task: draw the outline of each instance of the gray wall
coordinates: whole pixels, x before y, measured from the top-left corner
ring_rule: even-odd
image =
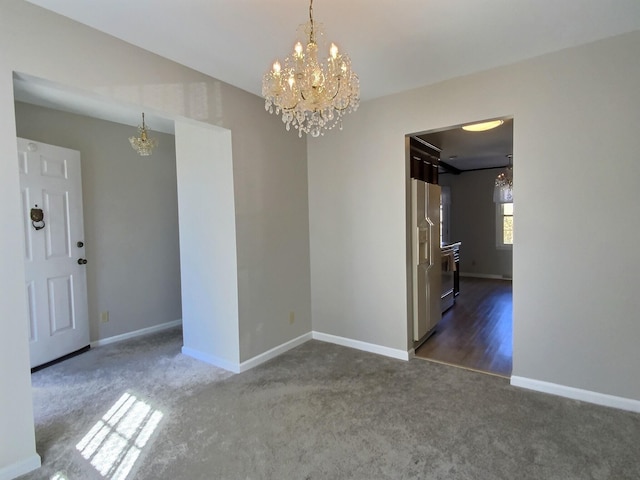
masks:
[[[638,369],[640,365],[637,274],[640,269],[640,225],[636,220],[639,200],[640,102],[640,32],[635,32],[507,66],[363,103],[358,111],[344,121],[344,130],[320,139],[308,139],[313,330],[406,351],[412,345],[407,292],[407,180],[405,134],[443,129],[489,118],[514,117],[515,242],[513,253],[513,375],[521,378],[636,400],[640,400]],[[561,190],[552,190],[550,178],[561,178]],[[607,164],[615,165],[614,172],[607,174]]]
[[[18,136],[81,151],[81,160],[85,238],[87,261],[87,279],[91,341],[97,340],[176,320],[181,318],[180,277],[176,180],[175,141],[174,136],[151,131],[151,136],[160,142],[150,157],[139,156],[129,145],[128,138],[137,134],[136,129],[128,126],[32,105],[16,102],[16,127]],[[99,314],[109,310],[109,322],[101,323]]]
[[[460,272],[463,274],[512,278],[512,249],[496,248],[496,205],[493,201],[493,189],[495,178],[501,170],[497,169],[466,172],[460,175],[445,174],[440,176],[439,184],[449,186],[451,190],[450,231],[450,241],[462,241],[461,252]]]

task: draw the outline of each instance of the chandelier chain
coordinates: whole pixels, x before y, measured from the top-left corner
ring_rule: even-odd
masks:
[[[310,24],[310,34],[309,43],[315,43],[314,20],[313,22],[313,0],[310,0],[309,12]]]

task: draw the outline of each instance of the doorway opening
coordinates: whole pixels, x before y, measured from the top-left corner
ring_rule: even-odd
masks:
[[[426,336],[414,344],[416,357],[510,378],[512,366],[512,297],[513,201],[508,205],[494,202],[494,187],[496,178],[509,164],[513,149],[513,117],[501,117],[499,127],[479,132],[467,131],[458,126],[410,134],[409,158],[412,163],[411,176],[415,178],[415,163],[437,163],[437,175],[432,175],[442,190],[440,216],[442,263],[441,318]]]

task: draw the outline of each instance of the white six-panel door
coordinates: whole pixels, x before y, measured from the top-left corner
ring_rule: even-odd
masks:
[[[32,368],[43,364],[89,345],[89,332],[82,199],[80,152],[26,139],[18,138],[18,156],[24,227],[24,253],[29,320],[30,354]],[[43,209],[45,226],[37,230],[32,223],[30,213],[32,208]],[[41,222],[34,225],[41,227]]]

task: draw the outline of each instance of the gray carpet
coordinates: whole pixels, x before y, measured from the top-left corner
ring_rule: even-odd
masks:
[[[640,415],[509,387],[508,380],[415,359],[407,363],[313,340],[248,372],[233,375],[181,355],[181,330],[172,330],[96,349],[33,374],[37,448],[44,461],[41,469],[20,479],[75,480],[108,479],[279,479],[512,479],[640,479]]]

